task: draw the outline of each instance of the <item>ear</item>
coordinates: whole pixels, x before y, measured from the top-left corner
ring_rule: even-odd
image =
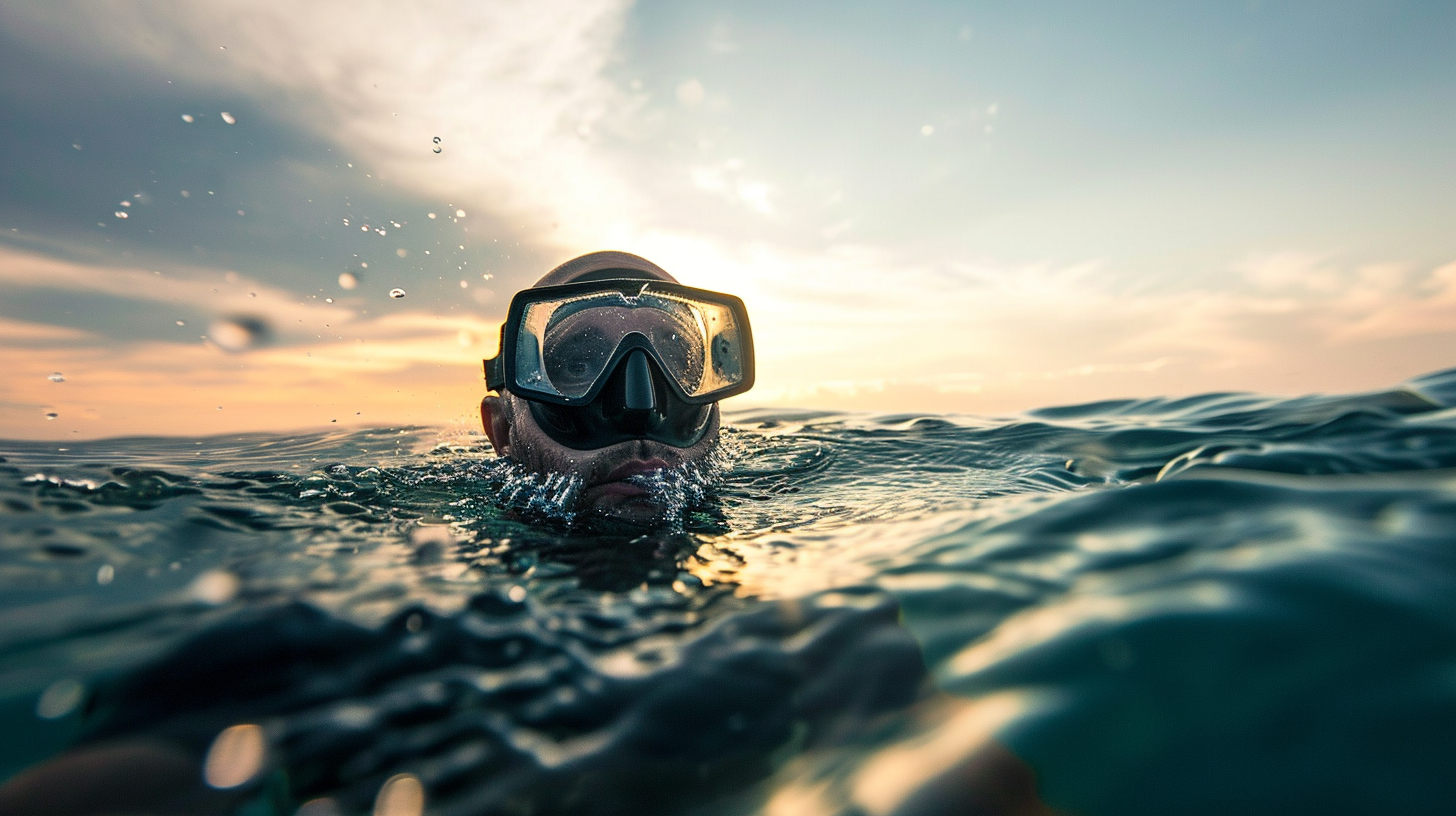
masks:
[[[488,395],[482,399],[480,408],[483,428],[498,456],[506,457],[510,455],[511,423],[511,414],[502,397]]]

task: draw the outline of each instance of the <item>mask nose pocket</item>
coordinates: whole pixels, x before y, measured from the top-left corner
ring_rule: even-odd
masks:
[[[650,411],[657,407],[652,374],[646,354],[641,349],[631,351],[624,364],[624,408],[628,410],[639,410]]]

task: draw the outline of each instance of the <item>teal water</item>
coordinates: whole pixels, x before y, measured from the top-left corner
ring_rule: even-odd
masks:
[[[1456,813],[1456,371],[1442,372],[1375,394],[1284,398],[1232,393],[1051,408],[1008,418],[744,412],[730,415],[720,476],[659,529],[642,535],[607,534],[517,510],[532,488],[494,460],[478,435],[429,428],[64,443],[0,442],[0,779],[72,751],[142,736],[164,741],[200,762],[224,728],[256,723],[267,742],[263,763],[220,807],[242,813],[371,813],[388,779],[412,774],[429,813],[714,813],[896,814],[958,812],[1144,814]]]

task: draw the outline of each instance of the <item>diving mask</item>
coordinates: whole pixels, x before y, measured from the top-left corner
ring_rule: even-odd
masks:
[[[562,444],[579,449],[595,448],[626,439],[644,437],[679,446],[693,444],[706,428],[709,404],[750,389],[754,376],[751,332],[744,304],[736,297],[659,280],[623,277],[523,290],[513,298],[501,336],[501,353],[484,362],[488,388],[506,389],[527,400],[542,429]]]

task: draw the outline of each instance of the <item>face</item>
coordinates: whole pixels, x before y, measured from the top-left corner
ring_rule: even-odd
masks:
[[[577,475],[584,481],[578,511],[624,522],[646,524],[659,519],[663,508],[648,490],[629,481],[632,476],[704,461],[717,446],[719,437],[719,410],[712,405],[707,432],[691,447],[681,448],[646,439],[635,439],[592,450],[574,450],[555,442],[537,426],[528,408],[519,397],[508,393],[501,397],[487,397],[482,404],[482,416],[489,436],[498,453],[535,472]]]

